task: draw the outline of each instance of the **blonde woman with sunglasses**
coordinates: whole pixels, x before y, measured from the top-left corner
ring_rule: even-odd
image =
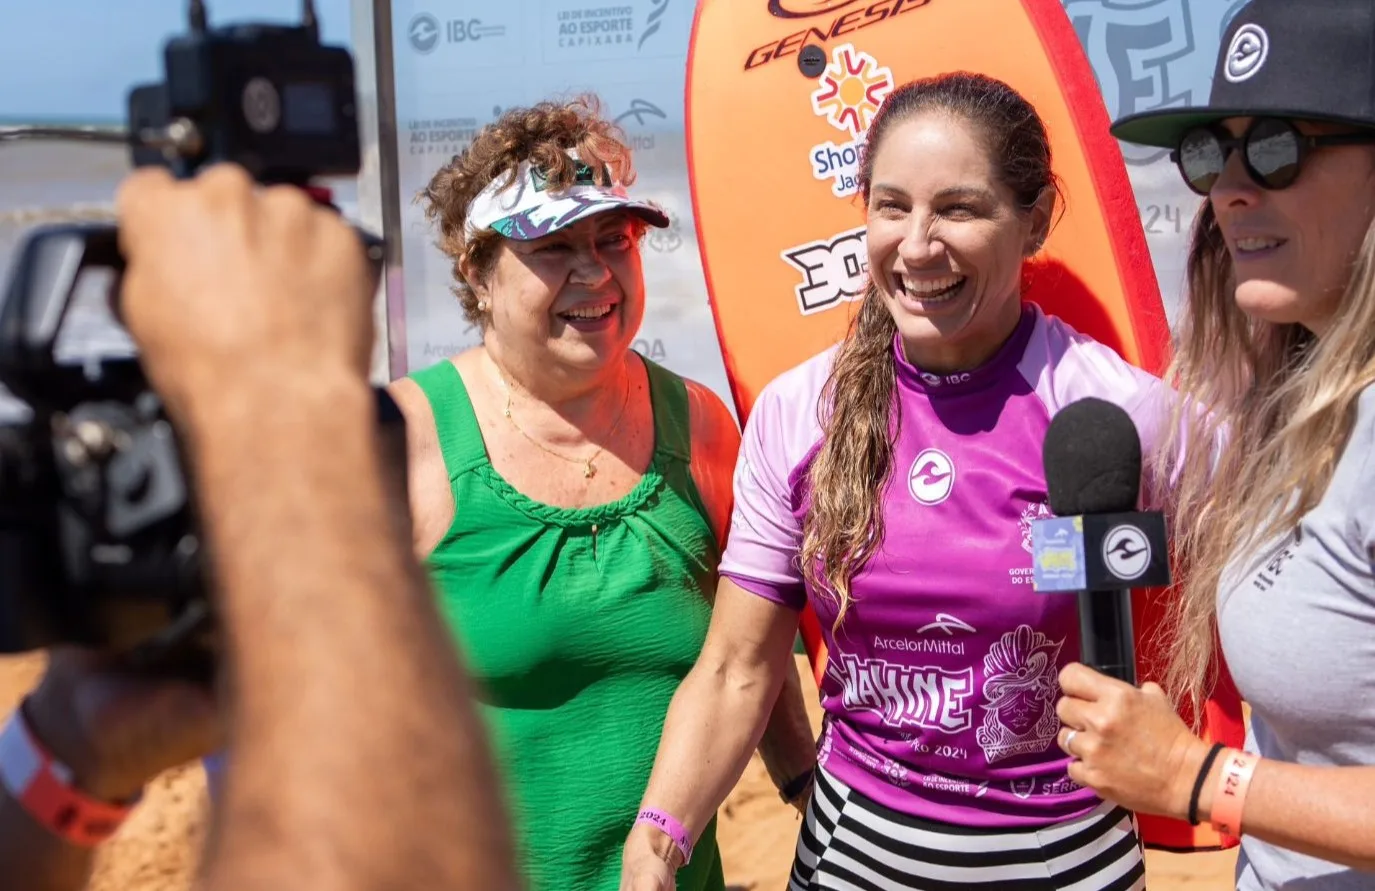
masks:
[[[1239,889],[1375,889],[1375,431],[1375,33],[1375,0],[1253,0],[1232,22],[1222,46],[1209,105],[1132,116],[1113,126],[1122,140],[1169,148],[1189,187],[1206,198],[1196,222],[1189,259],[1189,304],[1172,379],[1184,396],[1174,428],[1182,445],[1226,433],[1220,453],[1195,448],[1159,479],[1178,479],[1171,497],[1176,546],[1191,567],[1175,611],[1181,638],[1166,675],[1170,695],[1193,704],[1203,700],[1223,660],[1253,713],[1245,752],[1210,747],[1191,733],[1159,686],[1130,687],[1076,664],[1063,669],[1060,743],[1074,760],[1069,775],[1132,810],[1211,822],[1225,834],[1242,839],[1236,879]]]

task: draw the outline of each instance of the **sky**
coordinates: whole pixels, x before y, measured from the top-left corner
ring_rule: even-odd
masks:
[[[182,0],[0,0],[0,119],[27,118],[58,119],[123,119],[128,89],[135,84],[162,80],[162,46],[168,38],[186,30],[186,2]],[[300,22],[300,0],[205,0],[211,25],[243,21]],[[324,42],[349,46],[352,0],[315,0]]]

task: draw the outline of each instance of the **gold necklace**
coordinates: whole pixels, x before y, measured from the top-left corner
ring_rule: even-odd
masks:
[[[512,390],[499,370],[498,375],[506,395],[504,415],[522,436],[541,450],[550,455],[570,463],[583,465],[583,476],[587,479],[593,478],[598,471],[593,461],[600,456],[605,447],[600,445],[587,459],[573,458],[551,449],[525,431],[512,415]],[[621,407],[613,423],[604,436],[608,441],[618,428],[628,404],[630,387],[629,377],[627,376],[625,391]]]

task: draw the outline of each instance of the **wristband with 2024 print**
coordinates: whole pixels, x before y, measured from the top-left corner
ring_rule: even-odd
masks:
[[[1217,831],[1224,835],[1240,839],[1243,809],[1251,781],[1256,767],[1260,760],[1259,756],[1241,751],[1228,749],[1224,755],[1216,789],[1212,801],[1210,822]]]
[[[677,819],[663,811],[652,808],[645,808],[639,812],[635,824],[647,823],[654,826],[667,835],[679,850],[683,857],[683,867],[690,862],[693,847],[692,837]]]
[[[137,801],[119,804],[94,799],[73,786],[73,771],[52,756],[35,737],[25,718],[22,705],[12,715],[0,735],[0,782],[11,797],[17,802],[44,828],[71,844],[83,847],[93,847],[110,838],[128,817]]]

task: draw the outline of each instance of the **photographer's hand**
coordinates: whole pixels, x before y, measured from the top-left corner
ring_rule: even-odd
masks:
[[[454,648],[413,549],[404,481],[389,469],[367,375],[373,340],[371,304],[375,286],[359,237],[343,220],[290,187],[258,188],[240,170],[219,166],[183,183],[151,170],[131,176],[119,195],[121,242],[127,261],[123,313],[151,378],[187,440],[225,638],[231,760],[207,857],[206,888],[296,889],[304,877],[320,891],[374,891],[385,888],[517,888],[510,838],[483,730]]]
[[[132,800],[148,782],[165,771],[211,752],[219,744],[220,728],[211,694],[203,688],[183,682],[135,676],[114,663],[109,656],[73,649],[53,650],[43,680],[28,698],[23,713],[35,738],[56,760],[72,770],[74,787],[93,798],[114,803]],[[37,891],[74,891],[85,886],[91,869],[94,849],[69,844],[31,818],[19,804],[0,791],[0,858],[7,885]]]
[[[168,409],[194,436],[207,413],[251,420],[270,408],[263,398],[308,386],[316,397],[332,386],[361,392],[368,373],[374,333],[371,304],[376,284],[356,233],[334,212],[318,205],[300,189],[287,186],[259,187],[237,166],[217,164],[190,181],[177,181],[160,168],[138,170],[123,184],[118,197],[121,248],[128,264],[122,287],[121,315],[139,347],[142,365]]]

